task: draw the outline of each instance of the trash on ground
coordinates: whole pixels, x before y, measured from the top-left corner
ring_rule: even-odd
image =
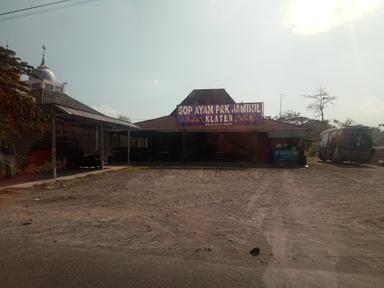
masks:
[[[260,254],[260,248],[256,247],[252,249],[249,253],[250,255],[255,256],[261,255]]]

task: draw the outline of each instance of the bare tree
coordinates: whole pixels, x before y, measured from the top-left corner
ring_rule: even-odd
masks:
[[[330,96],[328,92],[327,92],[325,88],[320,87],[317,91],[317,94],[311,95],[304,95],[304,97],[308,98],[313,99],[313,102],[307,105],[307,110],[311,110],[317,114],[321,117],[321,121],[324,121],[324,111],[328,105],[329,104],[334,104],[334,100],[338,99],[334,96]]]

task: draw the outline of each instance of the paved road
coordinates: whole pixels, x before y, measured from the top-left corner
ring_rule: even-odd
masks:
[[[261,279],[262,271],[260,267],[239,266],[226,263],[187,259],[180,257],[171,257],[164,255],[147,255],[143,253],[134,253],[123,250],[96,248],[85,249],[51,246],[41,246],[26,242],[22,243],[14,243],[2,240],[0,244],[1,249],[0,266],[0,287],[38,288],[49,287],[138,287],[226,287],[263,287]]]

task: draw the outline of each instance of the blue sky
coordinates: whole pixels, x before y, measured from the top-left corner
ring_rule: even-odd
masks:
[[[72,0],[74,6],[58,5],[59,9],[45,8],[26,17],[10,17],[4,16],[0,18],[0,43],[3,47],[8,42],[11,48],[22,58],[34,66],[41,62],[41,44],[47,45],[46,60],[59,80],[68,83],[66,90],[69,95],[89,105],[111,114],[121,113],[137,121],[169,114],[180,101],[194,88],[225,88],[235,100],[245,102],[264,101],[266,115],[277,115],[279,111],[279,94],[283,94],[283,110],[293,109],[309,116],[314,116],[304,108],[308,102],[302,95],[314,93],[319,86],[326,87],[331,95],[337,96],[338,100],[326,111],[326,118],[341,119],[351,118],[368,125],[377,125],[384,122],[384,52],[384,6],[381,0],[258,0],[135,0],[100,0],[92,1]],[[5,1],[0,2],[0,12],[46,3],[51,1]]]

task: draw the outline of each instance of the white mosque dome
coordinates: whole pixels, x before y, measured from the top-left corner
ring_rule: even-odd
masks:
[[[42,79],[52,81],[56,81],[56,78],[53,72],[48,66],[44,64],[37,67],[36,72],[37,76]]]
[[[35,73],[37,74],[32,78],[36,78],[36,77],[43,80],[56,81],[56,78],[54,73],[45,63],[45,61],[44,56],[41,63],[41,65],[36,68]]]
[[[43,57],[40,66],[37,67],[35,71],[35,76],[34,74],[31,78],[30,76],[30,80],[36,78],[38,79],[51,81],[56,82],[56,78],[54,73],[53,72],[45,62],[45,52],[46,48],[44,44],[42,47],[43,51]]]

